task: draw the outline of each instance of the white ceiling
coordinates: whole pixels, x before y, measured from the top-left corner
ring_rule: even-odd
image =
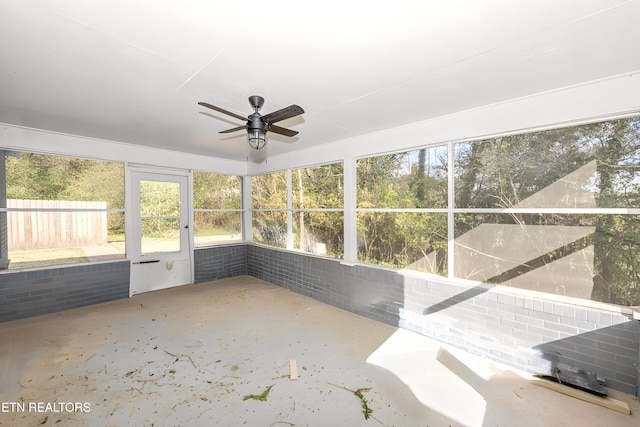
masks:
[[[296,150],[546,91],[640,70],[640,0],[438,0],[326,1],[101,0],[0,0],[0,119],[2,123],[242,161],[246,160],[249,150],[244,132],[222,135],[218,132],[244,123],[196,105],[202,100],[244,116],[252,112],[246,98],[256,93],[266,99],[262,114],[296,103],[305,109],[305,115],[278,123],[301,133],[293,139],[269,133],[269,156]]]

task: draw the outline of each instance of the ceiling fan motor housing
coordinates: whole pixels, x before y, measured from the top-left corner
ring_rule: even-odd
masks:
[[[260,130],[266,133],[268,130],[268,125],[262,120],[262,116],[256,112],[248,116],[247,127],[247,131],[251,132]]]
[[[266,141],[266,133],[269,129],[269,127],[262,118],[262,116],[257,112],[261,109],[264,102],[264,97],[254,95],[249,97],[249,101],[255,112],[248,116],[248,120],[246,126],[250,145],[255,149],[261,149],[264,145]]]
[[[264,103],[264,97],[254,95],[249,97],[249,101],[251,106],[257,111],[261,109]]]

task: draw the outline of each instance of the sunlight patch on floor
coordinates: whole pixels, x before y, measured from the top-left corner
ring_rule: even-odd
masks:
[[[467,381],[466,375],[459,376],[460,372],[454,372],[437,359],[442,359],[443,344],[439,342],[404,329],[398,329],[373,353],[368,357],[367,362],[390,371],[406,384],[418,400],[426,406],[467,426],[483,426],[487,403],[482,395],[474,387],[474,379]],[[463,351],[446,346],[446,352],[466,366],[473,373],[471,377],[487,380],[495,373],[489,361],[471,361]]]

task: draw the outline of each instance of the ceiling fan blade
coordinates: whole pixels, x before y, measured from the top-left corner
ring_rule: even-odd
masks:
[[[230,112],[221,108],[210,104],[205,102],[198,102],[199,105],[206,107],[227,115],[231,116],[240,120],[246,121],[248,117],[244,117],[239,115],[232,112]]]
[[[288,129],[278,126],[274,125],[270,125],[269,127],[269,131],[275,133],[286,136],[291,137],[292,137],[298,134],[298,131],[296,131]]]
[[[292,105],[290,106],[262,116],[262,120],[267,124],[274,123],[280,121],[297,116],[304,113],[304,110],[300,107],[296,105]]]
[[[246,126],[240,126],[233,128],[218,132],[221,133],[230,133],[235,132],[237,131],[246,129]]]

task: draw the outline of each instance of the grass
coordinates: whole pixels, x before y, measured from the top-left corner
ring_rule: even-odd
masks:
[[[193,233],[198,237],[223,236],[237,235],[241,232],[233,230],[213,229],[198,229]]]
[[[14,269],[45,266],[87,262],[88,260],[85,255],[84,251],[80,248],[58,248],[54,249],[29,250],[10,252],[8,257],[11,261],[9,265],[9,269]]]
[[[42,249],[12,251],[8,253],[8,257],[11,261],[8,268],[12,270],[19,269],[81,263],[89,262],[87,255],[83,249],[79,247]],[[111,258],[116,257],[120,258],[124,257],[124,242],[111,242],[107,245],[114,248],[118,255],[109,250],[105,251],[105,257],[107,252]]]
[[[27,250],[11,251],[8,256],[11,261],[8,268],[14,270],[16,269],[31,268],[90,262],[82,248],[78,247],[72,247],[70,248],[60,248]],[[211,229],[205,230],[198,230],[194,239],[197,246],[204,245],[212,242],[230,240],[237,240],[241,238],[239,234],[231,230]],[[174,249],[176,239],[154,238],[147,238],[144,243],[145,250],[148,252],[161,252]],[[125,235],[122,233],[110,233],[107,238],[109,246],[113,248],[123,257],[125,253]]]

